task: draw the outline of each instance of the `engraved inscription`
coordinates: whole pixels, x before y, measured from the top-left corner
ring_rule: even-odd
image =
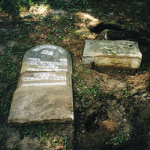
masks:
[[[33,61],[41,61],[41,59],[37,58],[28,58],[28,60]]]
[[[67,62],[67,59],[58,59],[63,62]]]
[[[69,64],[66,62],[56,62],[42,61],[31,61],[27,63],[30,65],[65,65],[65,66]]]
[[[71,66],[72,64],[69,53],[64,49],[58,46],[46,44],[47,45],[43,45],[37,46],[34,48],[33,48],[27,52],[23,60],[23,66],[21,70],[21,74],[25,72],[25,71],[29,72],[30,71],[47,71],[49,72],[54,71],[58,72],[59,71],[63,72],[62,71],[72,72],[72,68],[70,68],[70,64]]]
[[[67,75],[62,72],[66,72],[70,71],[70,68],[68,67],[71,62],[70,58],[68,54],[64,49],[57,46],[49,45],[41,45],[31,49],[31,51],[27,53],[26,59],[24,59],[25,65],[25,69],[28,73],[32,71],[31,75],[23,76],[22,81],[23,81],[22,85],[25,86],[31,86],[50,85],[65,85],[69,82],[66,82],[67,78]],[[24,71],[25,70],[21,71],[24,72]],[[60,72],[62,73],[57,73]]]
[[[49,66],[51,65],[48,66],[38,65],[39,68],[49,68],[56,69],[60,67],[53,65]]]
[[[68,69],[55,69],[55,71],[68,71]]]
[[[40,53],[43,54],[49,55],[53,56],[54,52],[48,50],[44,50]]]
[[[51,69],[43,69],[31,68],[27,68],[27,71],[54,71]]]
[[[34,76],[55,76],[57,74],[51,73],[34,73]]]
[[[68,64],[68,63],[65,59],[61,62],[56,62],[42,61],[29,61],[28,64],[31,65],[39,67],[37,68],[27,68],[27,71],[54,71],[52,70],[57,71],[69,71],[66,69],[60,69],[59,65],[60,66],[67,66]]]
[[[50,69],[44,69],[32,68],[27,68],[27,71],[68,71],[68,69],[52,69],[54,70]]]
[[[52,85],[66,85],[66,82],[56,82],[52,83],[32,83],[22,84],[22,86],[39,86]]]
[[[44,76],[40,77],[25,77],[24,76],[23,81],[32,81],[45,80],[66,80],[66,77],[62,76],[53,76],[49,77],[47,76]]]

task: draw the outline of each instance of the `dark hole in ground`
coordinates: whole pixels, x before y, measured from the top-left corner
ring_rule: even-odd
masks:
[[[119,31],[123,31],[125,30],[112,24],[107,24],[101,23],[96,26],[90,29],[90,31],[95,33],[98,34],[102,32],[103,30],[108,29]]]
[[[86,118],[85,123],[85,127],[86,131],[91,132],[95,132],[95,129],[96,131],[99,127],[98,123],[99,121],[103,121],[108,119],[107,113],[103,112],[94,112]]]
[[[134,31],[123,29],[122,28],[112,24],[107,24],[101,23],[96,26],[90,29],[90,31],[95,33],[98,34],[99,34],[106,29],[108,29],[108,31],[107,31],[105,36],[106,40],[127,40],[125,39],[131,40],[138,41],[139,34],[135,31]]]
[[[150,63],[150,58],[149,60],[150,56],[150,52],[149,49],[150,45],[148,45],[145,43],[143,42],[145,41],[141,42],[141,40],[138,44],[140,50],[142,54],[142,60],[141,65],[141,69],[143,69],[149,66],[148,64]]]

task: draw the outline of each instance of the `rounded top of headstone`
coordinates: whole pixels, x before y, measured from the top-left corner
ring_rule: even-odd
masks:
[[[21,74],[25,72],[40,71],[48,71],[48,72],[52,71],[56,72],[57,71],[64,71],[68,72],[72,74],[72,60],[70,55],[68,51],[63,48],[62,48],[58,46],[49,44],[44,44],[46,45],[40,45],[32,48],[25,53],[22,66],[21,73]]]

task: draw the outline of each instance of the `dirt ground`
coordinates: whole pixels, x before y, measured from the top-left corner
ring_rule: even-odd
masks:
[[[1,102],[0,115],[1,119],[0,124],[0,148],[4,150],[39,150],[56,150],[65,149],[69,150],[73,149],[78,150],[136,150],[150,150],[150,43],[150,31],[149,2],[137,0],[133,1],[128,0],[124,1],[115,1],[103,0],[97,3],[95,0],[88,3],[82,4],[82,8],[76,8],[69,10],[64,7],[52,5],[50,8],[41,1],[38,6],[32,5],[27,9],[22,7],[20,11],[20,15],[17,22],[12,21],[11,14],[1,11],[0,20],[0,79],[1,83],[0,88],[0,98]],[[15,90],[21,66],[22,59],[26,51],[35,46],[41,44],[53,44],[61,46],[70,52],[73,60],[73,73],[72,77],[73,85],[74,109],[75,117],[74,125],[47,125],[43,126],[11,127],[7,124],[7,119],[13,94]],[[142,55],[142,61],[139,69],[133,69],[97,67],[93,64],[87,65],[82,65],[82,56],[86,39],[97,40],[104,40],[103,29],[109,29],[125,33],[128,36],[116,36],[114,40],[130,40],[137,41]],[[70,135],[72,128],[74,128],[74,138]],[[67,143],[64,137],[67,137]]]

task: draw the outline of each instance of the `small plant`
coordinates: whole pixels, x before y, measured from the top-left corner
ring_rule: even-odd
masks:
[[[9,35],[9,32],[4,33],[7,35]]]
[[[73,74],[72,77],[73,82],[75,82],[77,80],[78,74]]]
[[[61,44],[61,42],[58,42],[59,47]]]
[[[61,33],[62,31],[60,29],[56,29],[56,33]]]
[[[8,53],[12,53],[13,49],[12,51],[12,48],[8,50]]]
[[[49,41],[53,41],[54,39],[50,37],[48,39]]]
[[[33,14],[29,14],[28,17],[31,18],[33,17]]]
[[[82,70],[83,68],[82,64],[79,68]]]
[[[130,102],[132,102],[132,99],[126,99]]]
[[[64,149],[62,150],[66,150],[68,141],[66,136],[63,140]]]
[[[85,72],[88,74],[90,74],[92,72],[89,70]]]
[[[87,88],[85,93],[87,94],[90,94],[90,90],[88,89]]]
[[[100,98],[101,91],[99,90],[94,90],[93,94],[94,92],[94,98],[99,100]]]
[[[23,36],[21,35],[19,35],[18,40],[23,38]]]
[[[88,4],[88,1],[87,0],[83,0],[82,3],[84,4]]]
[[[86,84],[82,79],[81,81],[81,85],[82,87],[86,85]]]
[[[67,25],[71,25],[72,23],[72,22],[69,17],[64,17],[63,19],[63,23]]]
[[[117,144],[117,137],[111,139],[110,140],[115,147]]]
[[[139,68],[142,70],[144,70],[147,65],[148,64],[144,64]]]
[[[64,39],[60,36],[57,37],[61,40]]]
[[[109,140],[112,142],[113,146],[115,146],[119,144],[119,143],[122,144],[124,140],[124,136],[127,134],[124,132],[123,131],[121,136],[119,136],[115,137]]]
[[[130,96],[130,92],[128,91],[124,92],[126,93],[126,98],[128,98]]]
[[[41,22],[42,27],[44,25],[46,24],[43,22]]]
[[[100,86],[96,85],[92,88],[90,88],[90,95],[93,95],[93,98],[99,100],[100,98],[101,90],[100,92],[99,87]]]

